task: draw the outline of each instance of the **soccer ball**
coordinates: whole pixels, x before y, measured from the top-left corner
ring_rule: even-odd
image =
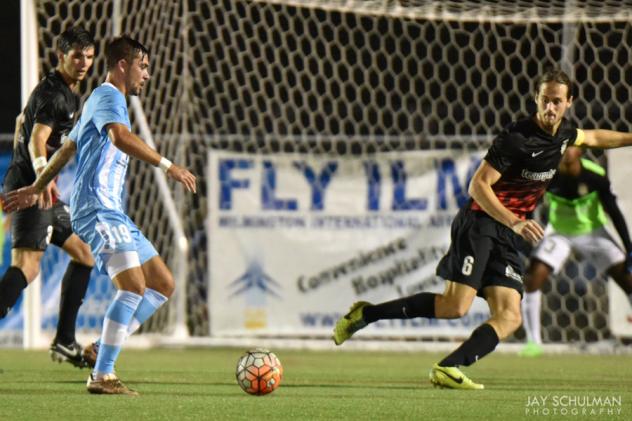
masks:
[[[248,351],[238,360],[236,371],[236,376],[237,382],[242,389],[249,394],[256,395],[264,395],[272,392],[280,386],[283,376],[283,368],[280,361],[276,355],[268,350],[260,348]]]

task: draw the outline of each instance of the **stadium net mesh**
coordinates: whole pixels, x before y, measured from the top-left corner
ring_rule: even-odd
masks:
[[[140,100],[160,152],[204,175],[208,148],[264,152],[299,150],[315,153],[373,153],[377,151],[424,149],[478,150],[487,148],[495,133],[518,115],[533,112],[532,81],[549,64],[562,64],[577,82],[573,118],[587,128],[597,127],[631,131],[632,108],[626,106],[632,85],[630,1],[514,1],[332,0],[328,1],[142,0],[37,0],[42,73],[55,61],[53,41],[65,27],[79,23],[95,34],[98,46],[94,69],[81,91],[87,93],[101,83],[105,74],[104,47],[117,20],[121,31],[137,38],[152,50],[152,81]],[[553,278],[546,288],[543,303],[543,334],[545,341],[592,341],[609,338],[605,286],[589,263],[573,257],[561,276]],[[205,223],[207,211],[205,178],[201,176],[200,195],[185,195],[180,187],[170,183],[190,242],[190,271],[187,282],[187,323],[191,336],[209,336],[206,240]],[[129,213],[171,265],[173,237],[148,166],[132,160],[129,181]],[[167,331],[172,317],[168,306],[145,329],[151,331]]]

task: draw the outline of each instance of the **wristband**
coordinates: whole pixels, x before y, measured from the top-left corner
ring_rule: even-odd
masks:
[[[34,159],[32,164],[35,171],[36,172],[40,169],[45,167],[47,165],[47,161],[46,157],[41,156]]]
[[[158,166],[166,173],[173,164],[171,161],[164,157],[161,157],[160,161]]]

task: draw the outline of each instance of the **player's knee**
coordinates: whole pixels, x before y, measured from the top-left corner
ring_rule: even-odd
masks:
[[[439,318],[444,318],[451,319],[456,318],[460,318],[466,315],[469,310],[471,303],[461,300],[450,300],[443,297],[439,301],[439,308],[435,312]]]
[[[159,280],[158,284],[155,289],[163,295],[169,298],[172,296],[175,290],[175,282],[173,276],[169,273],[165,273]]]

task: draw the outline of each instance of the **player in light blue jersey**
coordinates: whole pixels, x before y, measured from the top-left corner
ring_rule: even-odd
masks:
[[[88,392],[98,394],[137,394],[122,383],[114,372],[114,365],[125,339],[157,310],[171,295],[174,289],[174,281],[171,273],[152,245],[123,211],[123,186],[130,155],[163,169],[166,175],[183,184],[187,190],[196,193],[196,178],[190,172],[162,157],[132,133],[126,102],[126,95],[139,95],[149,77],[149,51],[137,41],[127,36],[121,36],[109,43],[106,49],[108,71],[106,82],[94,90],[85,104],[79,121],[59,151],[51,160],[32,185],[9,193],[5,202],[5,209],[9,211],[21,209],[33,204],[47,185],[76,152],[78,165],[71,201],[71,218],[73,231],[91,247],[98,268],[107,271],[118,290],[105,315],[96,365],[87,382]]]

